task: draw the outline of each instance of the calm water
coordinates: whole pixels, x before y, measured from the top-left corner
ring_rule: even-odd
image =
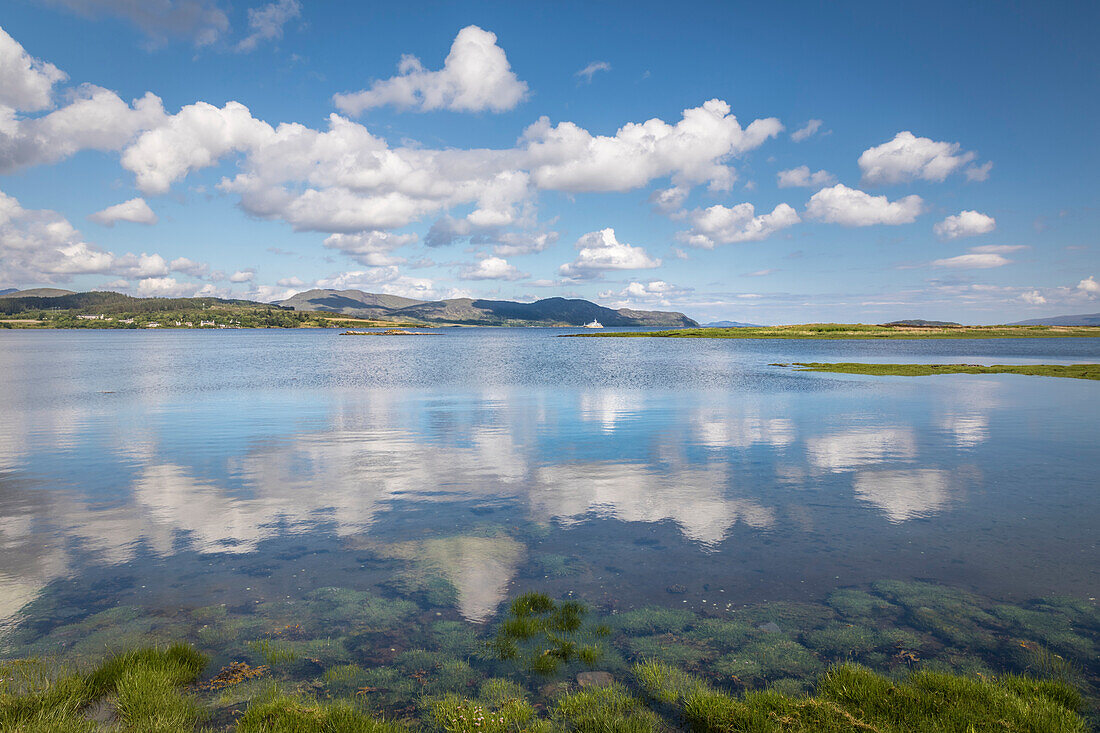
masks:
[[[820,603],[836,588],[863,588],[882,579],[931,581],[1009,603],[1052,594],[1094,600],[1099,579],[1100,386],[1094,382],[1001,375],[908,379],[793,373],[769,362],[838,361],[1033,363],[1100,361],[1100,339],[877,342],[559,339],[557,330],[461,329],[422,338],[340,338],[335,331],[132,332],[0,332],[0,628],[20,630],[19,645],[57,644],[57,629],[119,605],[177,623],[192,608],[297,603],[305,616],[316,588],[337,587],[413,601],[426,617],[487,623],[507,597],[527,588],[577,596],[609,613],[656,604],[713,613],[773,601]]]

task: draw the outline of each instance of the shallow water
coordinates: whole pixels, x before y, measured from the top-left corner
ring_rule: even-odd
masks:
[[[339,338],[336,331],[133,332],[0,332],[0,628],[10,631],[2,655],[65,650],[115,617],[91,615],[124,606],[127,633],[194,635],[209,607],[309,624],[319,589],[333,587],[416,604],[404,622],[423,631],[442,618],[482,625],[493,620],[506,599],[525,589],[579,597],[608,614],[661,605],[717,616],[780,601],[822,604],[837,588],[868,588],[878,580],[926,581],[1010,604],[1048,595],[1094,600],[1098,581],[1100,387],[1095,382],[1007,375],[889,378],[792,372],[768,363],[804,361],[1063,363],[1100,361],[1100,339],[849,341],[558,339],[556,329],[452,329],[430,338]],[[264,616],[277,602],[295,610]]]

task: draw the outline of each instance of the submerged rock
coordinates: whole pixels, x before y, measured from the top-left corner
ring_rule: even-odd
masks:
[[[576,679],[578,684],[581,688],[596,687],[605,687],[611,685],[614,681],[613,677],[610,673],[602,671],[586,671],[578,674]]]

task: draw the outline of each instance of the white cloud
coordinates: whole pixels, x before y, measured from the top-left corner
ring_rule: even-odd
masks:
[[[1096,281],[1095,276],[1089,276],[1089,277],[1080,281],[1076,289],[1087,296],[1091,299],[1094,298],[1100,294],[1100,284]]]
[[[0,119],[0,172],[8,172],[24,167],[57,162],[85,149],[112,151],[120,149],[140,131],[160,124],[165,118],[161,100],[150,92],[128,104],[111,91],[92,85],[84,85],[75,91],[69,104],[41,117],[11,120],[5,125]]]
[[[198,278],[206,277],[210,272],[210,268],[207,263],[197,262],[185,257],[180,257],[172,260],[169,265],[170,270]]]
[[[496,257],[488,257],[474,264],[464,267],[460,272],[461,279],[468,280],[507,280],[511,281],[521,279],[530,275],[522,272],[502,258]]]
[[[127,20],[143,31],[149,38],[152,44],[161,45],[171,37],[182,37],[191,40],[198,46],[205,46],[213,43],[229,30],[230,25],[228,17],[215,0],[46,0],[52,4],[60,6],[86,17],[112,16]]]
[[[784,128],[776,118],[758,119],[743,130],[725,101],[712,99],[700,107],[684,110],[683,119],[674,125],[656,119],[624,125],[612,136],[595,136],[571,122],[563,122],[553,127],[545,116],[529,127],[521,139],[533,181],[539,188],[573,192],[624,191],[640,187],[656,178],[671,177],[675,186],[687,186],[708,183],[713,190],[728,190],[736,178],[734,172],[723,163],[729,158],[757,148]]]
[[[973,182],[982,182],[988,180],[993,165],[993,161],[988,161],[980,166],[972,166],[965,171],[967,180]]]
[[[106,274],[127,277],[143,277],[168,274],[168,267],[164,258],[157,254],[128,254],[117,256],[85,241],[80,233],[61,215],[54,211],[24,209],[15,198],[0,192],[0,281],[44,283],[67,282],[76,274]]]
[[[632,281],[620,291],[602,291],[597,296],[604,301],[615,299],[609,307],[618,308],[644,306],[656,306],[667,307],[672,305],[673,301],[677,298],[685,296],[692,292],[692,288],[682,288],[661,280],[655,280],[647,282]]]
[[[816,134],[824,122],[819,119],[811,119],[802,127],[791,133],[791,139],[795,142],[801,142]]]
[[[923,201],[918,195],[911,195],[893,202],[889,201],[885,195],[873,196],[862,191],[850,188],[840,183],[832,187],[823,189],[812,196],[806,207],[806,213],[809,218],[846,226],[893,225],[912,223],[923,211]]]
[[[959,214],[946,217],[943,221],[934,225],[933,230],[940,239],[947,240],[983,234],[993,231],[997,225],[994,218],[973,210],[963,210]]]
[[[0,123],[4,106],[12,110],[27,111],[37,111],[51,106],[53,85],[67,78],[66,74],[53,65],[30,56],[23,47],[2,28],[0,28]]]
[[[1023,292],[1019,298],[1029,305],[1041,305],[1047,302],[1046,298],[1037,290]]]
[[[248,9],[248,22],[251,33],[237,44],[237,51],[248,52],[254,50],[261,41],[276,40],[282,38],[284,25],[291,20],[300,16],[301,6],[298,0],[277,0],[261,7]]]
[[[986,269],[998,267],[1010,264],[1010,260],[999,254],[987,253],[972,253],[943,259],[934,260],[931,264],[936,267],[970,269]]]
[[[493,252],[496,256],[505,257],[537,253],[543,251],[558,241],[560,234],[555,231],[543,231],[533,232],[524,231],[520,232],[503,232],[473,237],[471,241],[475,244],[491,244]]]
[[[598,277],[602,271],[613,270],[649,269],[659,267],[662,260],[651,258],[643,247],[618,242],[613,228],[607,228],[602,230],[588,233],[578,239],[576,245],[579,253],[574,262],[563,264],[559,269],[559,274],[565,277],[579,279]]]
[[[192,283],[180,282],[170,277],[148,277],[138,281],[135,294],[140,297],[167,297],[174,298],[194,296],[203,287]]]
[[[126,149],[121,160],[123,167],[135,174],[137,186],[144,192],[158,194],[166,193],[173,182],[182,178],[194,170],[214,165],[221,156],[233,151],[254,147],[274,132],[269,125],[253,118],[246,106],[236,102],[229,102],[221,109],[204,102],[198,102],[184,107],[157,127],[141,134],[133,144]]]
[[[576,72],[575,76],[582,78],[586,83],[590,83],[594,74],[601,71],[611,71],[611,65],[605,61],[593,61],[582,69]]]
[[[969,251],[974,253],[991,254],[1006,254],[1023,250],[1029,249],[1029,245],[982,245],[980,246],[970,247]]]
[[[345,272],[317,280],[313,287],[325,289],[356,289],[371,292],[381,292],[421,300],[435,300],[439,297],[432,280],[425,278],[414,278],[402,275],[397,266],[387,266],[358,271]]]
[[[277,282],[277,286],[283,287],[294,288],[304,286],[307,284],[306,282],[296,276],[290,276],[292,277],[279,279]]]
[[[158,223],[158,218],[143,198],[138,197],[106,208],[89,216],[90,220],[108,227],[113,227],[116,222],[120,221],[152,225]]]
[[[808,166],[803,165],[792,169],[780,171],[777,176],[777,183],[779,188],[796,187],[811,187],[818,188],[835,183],[835,176],[824,170],[811,173]]]
[[[243,270],[238,270],[228,277],[230,283],[244,283],[253,281],[255,276],[255,270],[251,268]]]
[[[417,234],[398,234],[382,231],[370,231],[353,234],[334,233],[324,240],[324,247],[340,251],[366,266],[386,266],[404,263],[403,258],[392,256],[393,250],[414,242],[418,239]]]
[[[675,217],[682,216],[682,208],[690,192],[689,188],[678,186],[673,186],[665,189],[658,189],[650,196],[649,200],[652,205],[653,210],[659,213]]]
[[[678,240],[693,247],[712,249],[717,245],[762,240],[783,229],[800,222],[799,216],[793,208],[784,203],[778,204],[771,213],[756,216],[753,204],[745,202],[732,207],[716,205],[703,209],[697,209],[690,213],[692,229],[677,233]]]
[[[333,99],[337,108],[348,114],[357,115],[369,109],[386,105],[421,111],[444,109],[463,112],[491,111],[500,112],[514,108],[527,94],[527,84],[519,80],[511,68],[503,49],[496,45],[497,36],[472,24],[460,30],[440,71],[426,71],[419,59],[410,55],[403,56],[398,67],[399,74],[389,79],[375,81],[369,89],[353,93],[335,95]]]
[[[858,159],[864,182],[872,184],[893,184],[919,179],[936,182],[941,182],[949,175],[974,160],[976,154],[972,152],[960,152],[961,146],[957,143],[937,142],[927,138],[918,138],[908,131],[901,131],[892,140],[864,151]]]

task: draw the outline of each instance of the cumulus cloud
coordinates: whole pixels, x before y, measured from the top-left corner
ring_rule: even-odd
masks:
[[[802,127],[791,133],[790,137],[795,142],[801,142],[816,134],[824,122],[819,119],[811,119]]]
[[[0,111],[5,107],[14,110],[31,112],[48,108],[52,103],[52,92],[54,84],[67,78],[66,74],[53,65],[30,56],[21,44],[0,27]]]
[[[576,246],[579,252],[577,258],[571,263],[563,264],[559,269],[559,274],[567,278],[580,279],[599,277],[603,271],[616,270],[649,269],[659,267],[662,261],[650,257],[643,247],[618,242],[613,228],[607,228],[602,230],[588,233],[577,239]]]
[[[250,34],[240,41],[236,47],[238,51],[249,52],[255,49],[261,41],[282,39],[284,25],[289,21],[300,16],[301,6],[298,0],[275,0],[277,1],[257,8],[248,8],[248,19]]]
[[[193,283],[180,282],[170,277],[148,277],[138,281],[135,292],[138,297],[169,297],[174,298],[194,296],[204,287]]]
[[[272,127],[253,118],[247,107],[237,102],[228,102],[222,109],[201,101],[184,107],[155,128],[142,133],[125,151],[122,157],[122,166],[133,173],[138,187],[146,193],[165,194],[173,182],[182,178],[194,170],[214,165],[220,157],[230,152],[253,147],[273,134]]]
[[[239,270],[230,275],[228,279],[230,283],[244,283],[253,281],[255,276],[255,271],[252,267],[244,270]]]
[[[396,266],[370,268],[365,270],[339,273],[316,281],[313,286],[323,289],[355,289],[370,292],[381,292],[421,300],[434,301],[439,297],[432,280],[427,278],[415,278],[402,275]]]
[[[777,184],[779,188],[796,187],[810,187],[819,188],[835,183],[835,176],[824,170],[811,173],[808,166],[803,165],[792,169],[780,171],[777,176]]]
[[[948,258],[934,260],[931,264],[935,267],[966,269],[986,269],[1000,267],[1013,262],[1000,254],[990,253],[971,253]]]
[[[612,299],[611,307],[620,308],[634,306],[656,306],[667,307],[671,305],[674,299],[685,296],[691,293],[693,289],[680,287],[662,280],[654,280],[647,282],[633,281],[620,291],[604,291],[597,294],[600,299],[606,301]]]
[[[885,195],[877,196],[839,184],[832,187],[823,189],[812,196],[806,207],[806,213],[809,218],[845,226],[896,225],[911,223],[923,212],[924,207],[922,199],[916,195],[911,195],[893,202],[889,201]]]
[[[753,204],[745,202],[732,207],[716,205],[703,209],[697,209],[690,213],[691,229],[677,234],[679,241],[691,246],[711,250],[717,245],[762,240],[783,229],[799,223],[799,216],[793,208],[784,203],[777,205],[771,213],[756,215]]]
[[[153,225],[158,222],[158,218],[143,198],[137,197],[121,203],[111,206],[88,217],[91,221],[110,227],[119,221]]]
[[[150,92],[128,104],[111,91],[92,85],[84,85],[74,92],[68,104],[40,117],[9,120],[7,124],[0,124],[0,172],[9,172],[24,167],[57,162],[85,149],[108,151],[119,150],[139,132],[160,124],[165,118],[161,100]]]
[[[1047,302],[1046,298],[1037,290],[1032,290],[1030,291],[1026,291],[1020,295],[1020,299],[1030,305],[1041,305]]]
[[[678,216],[683,214],[683,206],[690,192],[688,188],[680,186],[674,186],[664,189],[659,189],[652,194],[649,199],[654,211],[669,216]]]
[[[612,136],[595,136],[569,121],[552,126],[548,118],[542,117],[525,131],[521,140],[530,166],[532,179],[539,188],[573,192],[624,191],[640,187],[657,178],[670,177],[676,186],[689,186],[707,182],[713,190],[728,190],[737,177],[724,161],[756,148],[784,129],[777,118],[758,119],[743,129],[726,102],[713,98],[701,107],[684,110],[682,121],[672,125],[658,119],[624,125]]]
[[[229,30],[230,25],[228,17],[215,0],[45,0],[51,4],[56,5],[86,17],[96,18],[106,16],[124,19],[142,30],[149,38],[151,44],[159,45],[174,37],[187,38],[199,46],[205,46],[213,43]]]
[[[502,258],[496,257],[488,257],[476,263],[462,268],[459,275],[462,280],[507,280],[512,281],[528,277],[528,273],[522,272]]]
[[[390,105],[402,109],[429,111],[440,109],[463,112],[493,111],[502,112],[513,108],[527,95],[527,84],[519,79],[512,70],[503,49],[496,45],[497,36],[472,24],[459,31],[441,70],[433,71],[426,70],[419,59],[411,55],[404,55],[399,64],[399,74],[389,79],[375,81],[368,90],[333,96],[336,107],[347,114],[356,115],[375,107]]]
[[[382,231],[370,231],[354,234],[345,234],[339,233],[331,235],[324,240],[324,247],[342,252],[365,266],[388,266],[402,263],[405,259],[392,255],[393,250],[417,241],[418,237],[414,234],[398,234]]]
[[[169,264],[169,269],[172,271],[198,278],[206,277],[210,272],[210,268],[207,263],[197,262],[185,257],[180,257],[172,260]]]
[[[994,218],[973,210],[963,210],[959,214],[946,217],[943,221],[934,225],[933,230],[938,237],[943,240],[949,240],[964,237],[979,235],[993,231],[997,225]]]
[[[1089,277],[1080,281],[1076,288],[1077,291],[1087,296],[1091,299],[1100,296],[1100,284],[1096,281],[1095,276],[1089,276]]]
[[[576,72],[575,76],[580,78],[586,83],[590,83],[594,74],[601,71],[611,71],[611,65],[605,61],[593,61],[582,69]]]
[[[894,184],[918,179],[940,183],[947,177],[975,159],[976,154],[972,152],[962,152],[960,144],[934,141],[929,138],[917,137],[908,131],[901,131],[890,141],[864,151],[858,159],[864,182],[871,184]]]
[[[161,254],[149,253],[116,255],[84,240],[81,234],[65,217],[54,211],[24,209],[15,198],[0,192],[0,281],[39,283],[65,283],[77,275],[100,274],[138,280],[164,278],[173,268]],[[180,272],[197,264],[184,259],[173,261]]]
[[[296,288],[306,285],[306,282],[296,276],[291,276],[291,277],[279,279],[276,284],[281,287]]]

